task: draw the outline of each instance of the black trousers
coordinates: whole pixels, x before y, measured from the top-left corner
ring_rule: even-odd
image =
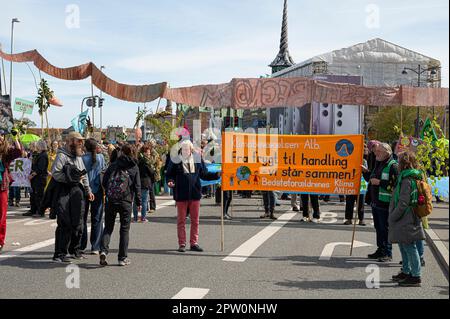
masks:
[[[46,180],[47,176],[35,176],[31,181],[31,186],[32,190],[30,198],[31,213],[36,214],[36,213],[40,213],[40,207],[44,197],[44,191],[46,183]]]
[[[156,202],[154,189],[153,184],[149,187],[149,210],[156,210]]]
[[[117,213],[120,217],[120,233],[118,261],[126,259],[128,255],[127,256],[129,241],[129,233],[131,220],[132,204],[128,202],[123,202],[116,204],[111,203],[107,202],[106,206],[105,215],[105,226],[101,246],[101,252],[108,254],[109,252],[109,246],[111,238],[114,229]]]
[[[275,196],[273,192],[271,191],[264,191],[262,192],[263,196],[264,208],[266,213],[272,213],[274,212],[275,204]]]
[[[224,215],[227,214],[228,214],[228,210],[231,204],[233,196],[233,192],[231,191],[224,191]]]
[[[321,219],[320,218],[320,211],[318,195],[315,195],[301,194],[302,208],[303,217],[309,217],[309,199],[310,199],[313,209],[313,218]]]
[[[82,234],[82,221],[85,204],[84,191],[79,187],[75,187],[70,193],[70,203],[67,208],[58,212],[57,217],[57,227],[55,233],[55,250],[54,257],[65,257],[68,253],[78,255],[80,251],[80,242]]]
[[[357,195],[347,195],[346,198],[345,219],[349,220],[353,219],[353,212],[356,200],[357,200]],[[360,197],[358,209],[358,219],[361,221],[365,220],[364,219],[364,195],[360,195]]]

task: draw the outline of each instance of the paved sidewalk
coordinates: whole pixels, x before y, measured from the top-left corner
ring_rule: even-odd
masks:
[[[435,202],[433,204],[433,213],[428,217],[429,223],[429,228],[426,232],[428,245],[433,249],[442,265],[446,267],[448,275],[449,259],[449,205],[448,201],[439,203]]]

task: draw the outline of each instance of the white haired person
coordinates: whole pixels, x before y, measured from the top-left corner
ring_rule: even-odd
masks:
[[[6,220],[8,200],[8,193],[9,185],[11,181],[11,177],[9,171],[9,166],[11,162],[18,158],[22,155],[22,151],[20,143],[18,141],[17,135],[15,136],[14,147],[11,147],[6,138],[6,132],[0,130],[0,253],[5,245],[6,227]]]
[[[381,262],[388,262],[392,260],[392,245],[388,240],[388,229],[389,205],[391,201],[393,192],[397,181],[398,171],[398,162],[394,161],[391,146],[385,143],[381,143],[374,146],[374,153],[376,157],[375,167],[371,172],[367,169],[363,168],[364,179],[369,180],[367,195],[371,204],[374,223],[376,231],[377,251],[367,256],[371,259],[377,259]]]
[[[36,142],[34,146],[36,151],[36,156],[33,157],[31,172],[29,177],[31,185],[32,191],[30,195],[30,202],[31,210],[28,212],[23,214],[24,216],[43,217],[44,215],[44,211],[41,211],[40,208],[42,201],[44,197],[44,192],[47,181],[48,173],[48,163],[49,161],[47,151],[47,143],[43,140],[39,140],[41,141]]]
[[[194,152],[194,146],[188,139],[180,143],[180,150],[177,155],[172,153],[168,165],[167,172],[168,186],[174,189],[174,198],[177,208],[177,226],[178,234],[179,252],[186,252],[186,234],[185,227],[187,211],[189,211],[191,221],[190,240],[190,250],[200,252],[204,250],[198,245],[199,233],[199,219],[200,199],[202,198],[201,189],[201,179],[206,180],[215,180],[219,178],[219,173],[208,173],[206,167],[200,154]]]

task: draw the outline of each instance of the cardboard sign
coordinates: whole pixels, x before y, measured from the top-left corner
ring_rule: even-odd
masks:
[[[223,157],[223,166],[222,184],[224,190],[259,190],[263,191],[276,190],[315,194],[329,194],[352,195],[359,194],[362,174],[361,167],[363,160],[363,135],[308,136],[249,134],[228,132],[223,135],[222,153]]]
[[[24,187],[31,187],[29,179],[29,175],[30,177],[32,163],[30,159],[26,158],[19,158],[10,163],[10,171],[12,178],[14,181],[11,186]]]
[[[25,99],[16,98],[15,101],[14,107],[14,111],[16,111],[25,114],[31,115],[33,111],[34,103],[35,102],[24,100]]]

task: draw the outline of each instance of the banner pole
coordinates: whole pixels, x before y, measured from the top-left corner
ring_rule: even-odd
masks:
[[[224,192],[222,186],[221,188],[221,250],[223,253],[224,249]]]
[[[350,256],[352,256],[356,231],[356,218],[359,210],[360,198],[360,192],[358,192],[356,202],[356,212],[355,212],[353,217],[354,217],[353,229],[352,240],[351,245]]]

